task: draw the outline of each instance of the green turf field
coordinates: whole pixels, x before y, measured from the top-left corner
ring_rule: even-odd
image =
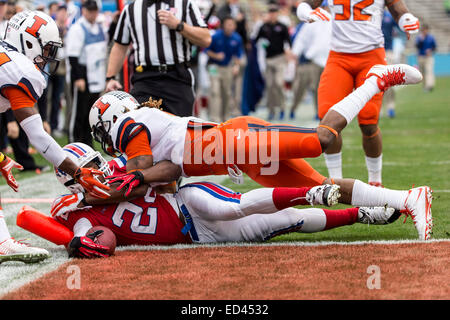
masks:
[[[434,190],[434,197],[432,209],[435,224],[433,238],[450,238],[450,89],[450,78],[438,78],[435,90],[430,93],[423,93],[421,86],[414,86],[403,88],[397,91],[396,118],[391,119],[384,117],[379,120],[383,136],[383,183],[386,187],[394,189],[410,189],[413,185],[417,186],[428,185]],[[314,234],[291,234],[275,238],[271,241],[349,241],[366,240],[417,239],[417,234],[410,217],[404,225],[402,216],[397,222],[387,226],[371,226],[358,224]],[[343,167],[344,176],[367,181],[367,175],[361,143],[361,133],[355,121],[349,127],[344,130]],[[247,178],[245,185],[236,185],[227,179],[223,184],[239,192],[244,192],[260,186]],[[328,174],[322,157],[309,160],[313,167],[324,175]],[[22,186],[27,183],[27,178],[34,177],[35,173],[28,172],[14,174]],[[42,165],[47,162],[39,155],[35,155],[37,163]],[[56,139],[62,145],[67,144],[67,138]],[[55,184],[56,180],[52,175],[50,183]],[[50,175],[46,174],[42,178],[47,180]],[[37,197],[44,197],[41,190]],[[3,178],[0,184],[5,184]],[[336,206],[340,208],[345,206]]]

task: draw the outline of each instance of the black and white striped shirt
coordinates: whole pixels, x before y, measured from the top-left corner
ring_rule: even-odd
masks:
[[[170,65],[190,61],[191,50],[189,41],[178,32],[160,24],[157,20],[157,11],[161,9],[169,10],[180,20],[190,25],[200,27],[207,27],[202,17],[200,10],[193,0],[137,0],[125,6],[121,13],[115,33],[114,40],[118,43],[124,45],[132,44],[134,48],[134,56],[136,66],[164,65],[164,64]]]

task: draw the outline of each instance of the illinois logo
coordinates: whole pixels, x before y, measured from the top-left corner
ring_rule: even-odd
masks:
[[[106,110],[107,110],[110,105],[109,103],[104,103],[100,100],[102,99],[99,99],[95,102],[94,107],[95,107],[99,109],[100,110],[100,114],[103,115]]]
[[[44,19],[36,15],[33,18],[35,21],[31,27],[27,27],[25,31],[32,35],[34,37],[38,37],[39,33],[39,29],[44,25],[44,26],[47,25],[48,22]]]

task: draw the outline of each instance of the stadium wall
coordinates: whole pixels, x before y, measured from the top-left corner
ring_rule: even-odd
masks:
[[[436,76],[450,76],[450,53],[438,53],[436,54],[435,55],[435,60],[434,71]],[[407,57],[407,63],[410,65],[417,66],[418,64],[417,59],[417,55],[413,54],[408,56]]]

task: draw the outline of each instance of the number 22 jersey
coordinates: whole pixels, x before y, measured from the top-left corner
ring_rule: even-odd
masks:
[[[192,242],[189,235],[184,236],[181,231],[184,226],[180,220],[178,206],[175,199],[172,194],[157,195],[150,187],[146,195],[129,201],[124,201],[118,204],[95,206],[87,210],[82,210],[76,211],[57,217],[57,221],[72,230],[75,224],[79,219],[84,218],[88,219],[93,226],[101,225],[110,228],[116,236],[117,240],[117,245],[166,245]],[[125,172],[125,164],[120,157],[110,161],[109,164],[114,176]]]

